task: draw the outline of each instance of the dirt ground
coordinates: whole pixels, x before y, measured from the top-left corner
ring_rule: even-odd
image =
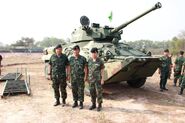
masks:
[[[185,93],[182,97],[177,94],[179,89],[178,87],[173,87],[172,80],[168,80],[168,87],[169,91],[161,92],[159,90],[159,76],[157,73],[153,76],[147,79],[146,85],[141,88],[137,89],[130,88],[126,83],[110,85],[106,87],[108,90],[113,92],[113,94],[105,94],[104,96],[103,111],[97,112],[96,110],[92,111],[88,110],[90,103],[90,98],[87,96],[85,96],[84,109],[80,111],[78,108],[72,109],[72,103],[73,105],[71,90],[67,88],[68,95],[67,102],[67,106],[65,107],[60,106],[54,107],[53,104],[54,103],[53,92],[51,85],[51,81],[45,79],[43,71],[44,65],[41,60],[41,54],[15,54],[3,54],[4,59],[2,64],[5,66],[2,69],[3,74],[10,72],[16,72],[16,68],[27,68],[29,73],[31,77],[31,87],[32,93],[30,97],[24,94],[15,96],[9,96],[0,100],[0,123],[137,123],[185,123]],[[2,91],[5,82],[0,82],[0,91]],[[25,79],[24,75],[22,79]]]

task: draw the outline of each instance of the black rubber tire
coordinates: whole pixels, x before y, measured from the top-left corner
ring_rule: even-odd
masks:
[[[141,79],[131,80],[127,81],[127,84],[132,87],[134,88],[138,88],[142,87],[145,83],[146,82],[146,78],[139,78]]]

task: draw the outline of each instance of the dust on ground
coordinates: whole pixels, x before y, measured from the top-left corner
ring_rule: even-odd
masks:
[[[16,68],[27,68],[31,77],[31,89],[32,93],[31,96],[23,95],[25,94],[14,96],[9,97],[0,100],[0,123],[129,123],[181,123],[185,122],[184,115],[185,117],[185,93],[182,97],[178,95],[179,87],[173,87],[172,80],[168,80],[168,87],[169,91],[161,92],[159,90],[159,76],[156,72],[152,77],[148,78],[146,83],[143,87],[138,89],[134,89],[130,87],[125,83],[117,84],[113,84],[105,87],[114,93],[112,95],[105,94],[104,96],[103,111],[97,112],[96,110],[92,111],[88,110],[90,103],[91,105],[90,98],[91,97],[85,96],[84,108],[85,109],[81,110],[77,108],[73,109],[71,107],[73,103],[71,90],[67,88],[68,95],[66,107],[59,106],[55,107],[53,105],[54,101],[53,94],[53,90],[51,86],[51,81],[45,79],[43,71],[44,65],[41,60],[42,54],[3,54],[4,58],[2,63],[4,66],[2,70],[4,74],[11,72],[16,72]],[[2,91],[4,84],[2,81],[0,84],[0,91]]]

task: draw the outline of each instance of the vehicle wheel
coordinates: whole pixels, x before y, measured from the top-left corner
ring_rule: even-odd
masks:
[[[134,88],[138,88],[142,87],[145,83],[146,82],[146,78],[139,78],[141,79],[131,80],[127,81],[128,85]]]

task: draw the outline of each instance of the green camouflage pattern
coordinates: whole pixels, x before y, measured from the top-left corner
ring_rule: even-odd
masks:
[[[160,88],[163,89],[167,86],[166,85],[169,74],[171,68],[172,62],[170,57],[162,56],[160,59],[162,63],[160,67],[160,73],[161,71],[160,76]]]
[[[184,57],[178,57],[177,59],[176,57],[175,63],[174,76],[174,78],[179,78],[181,74],[181,70],[184,62]]]
[[[79,101],[83,102],[84,100],[84,89],[85,85],[84,82],[84,78],[85,72],[84,74],[84,69],[87,64],[86,58],[80,55],[76,60],[74,56],[71,56],[69,60],[70,66],[70,68],[71,82],[72,88],[73,100],[75,101]]]
[[[160,60],[162,63],[160,67],[161,72],[169,72],[171,68],[172,62],[171,58],[169,57],[162,56],[160,59]]]
[[[101,69],[105,68],[104,67],[104,64],[102,60],[99,58],[96,59],[96,61],[93,61],[93,60],[91,57],[88,61],[88,73],[89,87],[91,98],[91,100],[93,103],[96,102],[96,98],[97,98],[97,102],[100,103],[104,102],[103,101],[103,97],[102,93],[104,92],[102,92],[103,88],[102,90],[101,79]]]
[[[62,78],[66,77],[66,67],[69,63],[67,56],[64,54],[63,54],[59,57],[55,54],[53,54],[50,59],[49,64],[51,65],[52,69],[51,74],[53,79],[54,78]]]
[[[103,93],[102,95],[103,91],[102,86],[100,81],[96,81],[98,82],[90,83],[89,84],[89,88],[91,97],[91,101],[94,102],[96,102],[96,98],[97,98],[97,102],[100,103],[104,102],[103,101]]]
[[[62,99],[66,99],[67,97],[67,93],[66,89],[67,83],[66,82],[66,78],[52,78],[52,86],[54,90],[54,97],[57,99],[61,98],[60,97],[60,92],[61,94]]]
[[[50,66],[51,64],[51,72],[52,86],[54,90],[54,95],[56,99],[59,99],[60,97],[60,90],[61,92],[62,98],[65,99],[67,98],[66,85],[67,87],[66,78],[66,67],[69,63],[67,56],[63,54],[62,53],[60,57],[59,57],[55,54],[53,54],[50,59],[49,64]]]
[[[93,61],[93,59],[91,57],[88,61],[88,78],[89,82],[93,83],[91,82],[97,82],[101,81],[101,69],[104,68],[104,64],[102,60],[99,58],[96,59],[96,61]]]

